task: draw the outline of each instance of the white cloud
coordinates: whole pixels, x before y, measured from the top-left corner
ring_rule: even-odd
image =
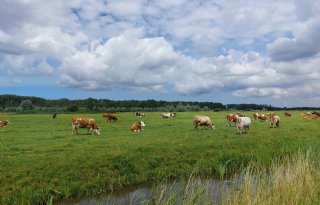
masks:
[[[277,98],[298,99],[302,96],[312,104],[318,99],[318,87],[320,57],[319,52],[320,36],[320,4],[313,0],[299,1],[256,1],[252,0],[230,1],[201,1],[171,0],[153,1],[132,0],[119,1],[115,0],[95,1],[72,0],[68,1],[13,0],[1,2],[0,13],[0,70],[7,76],[48,76],[66,87],[73,87],[83,90],[115,90],[120,89],[134,92],[138,90],[171,93],[182,95],[195,95],[209,94],[214,95],[216,91],[225,92],[233,99],[244,98]],[[55,59],[56,63],[50,62],[49,57]]]

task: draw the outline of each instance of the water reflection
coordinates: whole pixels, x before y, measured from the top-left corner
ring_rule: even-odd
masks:
[[[178,181],[172,182],[162,183],[156,186],[148,185],[131,186],[118,191],[107,194],[104,197],[88,199],[84,199],[69,201],[62,201],[55,204],[62,205],[95,205],[99,204],[104,205],[134,205],[157,204],[162,204],[166,202],[174,202],[174,204],[182,204],[184,200],[192,195],[201,194],[207,202],[214,204],[219,204],[222,196],[228,192],[231,186],[231,182],[226,180],[223,181],[215,179],[203,179],[197,178],[190,181],[183,181],[185,182]]]

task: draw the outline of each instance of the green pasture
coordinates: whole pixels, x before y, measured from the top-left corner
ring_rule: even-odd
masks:
[[[71,135],[71,120],[72,114],[58,114],[55,120],[48,114],[39,114],[21,115],[0,113],[0,120],[8,120],[12,123],[4,128],[0,128],[0,204],[36,204],[47,203],[51,199],[55,200],[79,197],[87,197],[100,195],[112,190],[118,190],[125,186],[130,185],[155,182],[170,178],[186,177],[193,173],[221,177],[227,177],[243,166],[252,162],[267,166],[276,158],[293,154],[300,150],[312,150],[319,151],[320,139],[320,120],[306,120],[300,115],[302,111],[292,112],[293,117],[285,118],[283,112],[278,111],[281,121],[279,128],[269,128],[267,122],[252,121],[252,126],[247,134],[237,135],[235,127],[227,127],[225,117],[228,112],[185,112],[177,113],[177,118],[162,119],[159,112],[146,113],[145,118],[138,118],[132,113],[117,113],[119,119],[116,123],[108,122],[99,114],[85,114],[76,116],[89,116],[95,119],[101,129],[101,135],[87,135],[87,130],[81,129],[78,135]],[[210,116],[216,124],[216,131],[202,127],[195,129],[191,120],[196,113]],[[134,133],[129,130],[131,123],[143,120],[147,125],[141,133]],[[247,112],[248,116],[252,117],[252,112]]]

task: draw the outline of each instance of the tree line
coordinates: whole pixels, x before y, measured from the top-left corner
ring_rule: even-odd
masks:
[[[165,111],[170,112],[199,111],[211,111],[234,110],[278,110],[284,108],[275,107],[264,104],[227,104],[225,105],[219,102],[207,102],[185,101],[168,101],[148,99],[149,100],[122,100],[96,99],[92,98],[72,100],[65,98],[51,100],[38,97],[30,96],[6,95],[0,95],[0,112],[42,113],[53,113],[76,112],[136,112],[134,111],[143,112]],[[307,110],[310,108],[304,108]]]

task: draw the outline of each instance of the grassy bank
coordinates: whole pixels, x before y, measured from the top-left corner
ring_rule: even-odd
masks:
[[[1,114],[1,119],[8,119],[11,123],[8,127],[0,129],[0,203],[5,204],[26,204],[47,203],[50,199],[57,200],[62,198],[85,197],[102,194],[111,190],[121,189],[123,186],[172,178],[187,177],[195,170],[201,175],[211,175],[222,176],[231,173],[238,172],[240,167],[252,162],[266,167],[270,165],[272,160],[280,156],[290,156],[298,150],[316,150],[320,147],[319,120],[309,121],[302,119],[299,112],[294,112],[292,118],[286,118],[280,113],[281,120],[280,128],[270,129],[265,122],[254,121],[249,133],[241,135],[236,134],[236,129],[226,127],[225,118],[226,112],[212,113],[199,113],[211,116],[216,123],[216,131],[200,128],[196,131],[192,125],[192,116],[196,113],[178,113],[177,118],[161,119],[160,113],[147,113],[144,119],[146,126],[144,131],[140,133],[133,133],[128,130],[132,123],[142,119],[135,117],[133,113],[118,113],[119,121],[115,123],[108,123],[99,115],[84,115],[94,117],[102,129],[102,134],[98,136],[85,135],[86,130],[81,130],[81,135],[71,136],[71,115],[59,115],[53,120],[51,115],[25,115]],[[250,117],[252,113],[247,113]]]
[[[154,189],[154,193],[151,200],[134,201],[132,204],[138,203],[143,204],[182,204],[186,205],[201,204],[240,205],[258,205],[279,204],[302,205],[311,205],[320,203],[320,173],[319,154],[310,155],[310,152],[299,152],[291,157],[287,156],[274,161],[268,169],[255,163],[251,163],[246,167],[240,170],[240,173],[231,178],[228,183],[221,184],[219,188],[222,192],[213,191],[213,187],[209,180],[201,180],[193,176],[182,186],[167,186],[164,188],[159,187]]]

